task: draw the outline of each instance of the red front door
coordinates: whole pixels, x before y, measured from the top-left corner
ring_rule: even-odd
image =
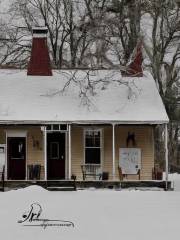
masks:
[[[25,179],[26,167],[26,138],[22,137],[8,137],[7,141],[8,147],[7,146],[8,165],[8,179],[11,180],[23,180]]]
[[[59,132],[55,133],[48,133],[47,136],[47,178],[50,179],[65,179],[65,133],[62,133]]]

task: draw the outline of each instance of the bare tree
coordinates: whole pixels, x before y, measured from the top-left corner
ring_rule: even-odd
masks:
[[[47,97],[52,97],[56,95],[61,95],[65,94],[71,88],[75,88],[81,105],[82,105],[90,111],[93,110],[97,110],[97,107],[95,103],[97,94],[102,90],[105,90],[112,87],[113,84],[116,84],[116,86],[123,86],[127,89],[126,94],[127,92],[127,102],[138,97],[142,89],[137,86],[133,80],[129,81],[121,78],[120,70],[107,70],[101,71],[93,69],[87,69],[82,71],[80,70],[70,70],[66,71],[62,70],[58,72],[65,81],[63,87],[54,91],[47,92],[40,96]]]
[[[179,121],[180,117],[179,99],[180,66],[180,9],[178,5],[176,5],[174,1],[169,0],[165,1],[154,0],[152,1],[146,1],[145,9],[145,13],[149,14],[152,21],[152,25],[151,40],[147,47],[146,40],[144,41],[144,45],[146,52],[149,57],[151,70],[158,87],[160,93],[165,105],[167,112],[169,116],[172,121],[169,125],[169,154],[171,163],[177,162],[178,137],[179,135],[179,124],[175,124],[174,120]]]
[[[122,65],[127,64],[136,45],[139,38],[141,17],[142,6],[141,1],[133,0],[129,1],[123,0],[121,1],[117,0],[113,0],[112,3],[107,6],[107,12],[111,13],[111,17],[107,18],[107,23],[109,26],[109,35],[111,36],[110,40],[112,48],[112,50],[117,57],[119,61],[119,64]]]

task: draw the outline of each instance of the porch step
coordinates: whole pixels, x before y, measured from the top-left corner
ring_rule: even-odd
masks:
[[[4,182],[0,181],[0,192],[3,192],[4,190],[3,183]]]
[[[75,191],[75,188],[70,186],[68,187],[64,186],[66,187],[61,186],[63,187],[58,187],[54,186],[56,187],[47,187],[47,190],[52,191]]]
[[[52,191],[75,191],[76,189],[76,182],[72,181],[65,181],[61,180],[63,181],[47,181],[46,189]]]

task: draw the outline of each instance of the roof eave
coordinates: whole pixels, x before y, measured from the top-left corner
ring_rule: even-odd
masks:
[[[48,120],[5,120],[0,120],[0,125],[9,125],[13,124],[14,125],[35,125],[40,124],[38,125],[55,124],[59,124],[63,123],[70,124],[80,124],[84,125],[99,124],[106,124],[123,125],[146,125],[144,124],[151,125],[160,125],[169,123],[169,120],[155,120],[137,121],[130,121],[112,120],[67,120],[59,121],[61,120],[56,121]]]

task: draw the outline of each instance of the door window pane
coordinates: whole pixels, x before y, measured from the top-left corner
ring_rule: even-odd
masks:
[[[22,159],[20,158],[24,157],[24,146],[23,142],[19,141],[15,141],[17,140],[13,141],[11,148],[11,157],[16,159],[17,158]]]
[[[51,142],[50,145],[50,158],[55,159],[59,159],[59,143],[57,142]]]

